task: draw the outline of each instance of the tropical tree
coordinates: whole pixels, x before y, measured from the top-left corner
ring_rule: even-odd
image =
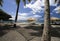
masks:
[[[45,0],[45,10],[44,21],[44,26],[43,33],[41,41],[51,41],[51,37],[50,34],[51,36],[50,32],[51,28],[50,23],[50,9],[49,0]],[[59,0],[55,0],[55,3],[58,1],[58,4],[60,4],[60,0]]]
[[[16,0],[17,8],[16,12],[15,23],[17,22],[18,14],[20,2],[21,0]],[[26,0],[22,0],[24,2],[24,6],[26,4]],[[31,2],[31,0],[28,0],[28,2]],[[14,27],[16,27],[16,24],[14,24]]]
[[[50,41],[51,40],[50,33],[50,11],[49,0],[45,0],[44,4],[45,2],[45,6],[43,7],[45,7],[45,11],[44,20],[44,27],[42,37],[41,41]]]
[[[2,6],[3,0],[0,0],[0,6]]]
[[[3,11],[5,10],[0,9],[0,20],[9,20],[9,18],[12,18],[11,15],[10,15],[5,12]]]

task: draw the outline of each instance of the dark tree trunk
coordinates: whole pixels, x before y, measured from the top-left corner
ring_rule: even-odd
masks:
[[[16,27],[16,24],[18,16],[19,7],[19,3],[17,6],[17,8],[15,20],[14,27]]]
[[[50,11],[49,0],[45,0],[45,10],[44,21],[44,26],[43,33],[41,41],[50,41],[51,40],[50,33]]]

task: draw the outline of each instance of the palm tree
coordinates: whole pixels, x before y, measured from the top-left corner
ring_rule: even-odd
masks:
[[[44,21],[44,26],[43,33],[41,41],[50,41],[51,40],[50,33],[50,11],[49,0],[45,0],[45,10]]]
[[[17,8],[16,12],[15,23],[17,22],[18,13],[19,9],[20,1],[22,0],[16,0]],[[25,6],[26,3],[26,0],[23,0]],[[16,27],[16,24],[14,24],[14,27]],[[31,2],[31,0],[27,0],[30,2]]]
[[[3,0],[0,0],[0,6],[2,6]]]
[[[41,41],[51,41],[50,32],[51,27],[50,24],[50,11],[49,0],[45,0],[45,11],[44,22],[44,26],[43,33]],[[57,0],[55,0],[55,3],[58,1],[58,4],[60,4],[60,0],[59,1]]]

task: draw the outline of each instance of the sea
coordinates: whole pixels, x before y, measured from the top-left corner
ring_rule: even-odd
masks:
[[[19,20],[15,23],[31,23],[26,20]],[[44,22],[44,20],[37,20],[39,21],[34,21],[34,23],[41,24],[45,23]],[[14,23],[14,19],[13,21],[0,21],[0,22],[7,23]]]
[[[20,20],[18,21],[16,22],[18,23],[30,23],[26,20]],[[39,21],[34,21],[34,23],[39,23],[40,24],[44,23],[44,20],[37,20]]]

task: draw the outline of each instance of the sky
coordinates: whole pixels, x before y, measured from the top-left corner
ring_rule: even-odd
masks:
[[[29,18],[34,18],[38,20],[38,19],[43,20],[44,18],[44,0],[38,0],[36,1],[32,0],[29,4],[28,1],[26,0],[27,2],[27,3],[24,7],[24,3],[21,1],[23,0],[21,0],[18,14],[18,20],[27,20]],[[13,20],[15,19],[17,6],[15,0],[2,0],[4,1],[2,9],[10,15],[11,15]],[[56,17],[60,18],[60,4],[56,3],[54,3],[54,0],[50,0],[50,13],[51,17]],[[58,2],[60,0],[56,1]],[[59,11],[58,12],[58,10],[59,10]]]

